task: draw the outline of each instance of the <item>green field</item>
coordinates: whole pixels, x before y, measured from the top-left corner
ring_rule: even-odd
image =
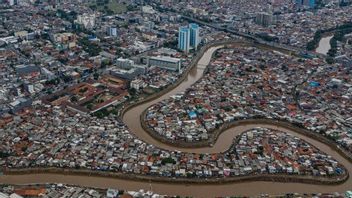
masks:
[[[93,0],[89,2],[89,7],[95,10],[96,10],[107,13],[108,14],[119,14],[124,12],[127,10],[127,6],[124,4],[120,3],[119,4],[117,0]]]

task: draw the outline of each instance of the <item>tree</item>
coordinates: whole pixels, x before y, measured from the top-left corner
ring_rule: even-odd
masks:
[[[79,90],[80,93],[84,93],[89,90],[88,89],[87,87],[86,87],[84,88]]]
[[[114,13],[115,12],[110,9],[107,9],[105,10],[107,15],[113,15]]]
[[[128,5],[127,7],[127,11],[134,11],[135,9],[136,8],[132,5]]]
[[[72,77],[70,76],[66,76],[66,75],[62,77],[63,81],[66,83],[70,82],[71,80],[72,82]]]
[[[97,8],[97,6],[95,5],[90,5],[89,8],[93,10],[96,10]]]
[[[77,102],[78,100],[76,96],[72,96],[71,99],[72,102]]]
[[[170,157],[162,159],[162,163],[163,165],[168,164],[176,164],[176,162],[173,158]]]
[[[105,61],[104,59],[101,63],[101,68],[105,68],[112,63],[111,62],[111,61],[105,59]]]
[[[136,89],[132,87],[132,88],[129,89],[129,93],[132,95],[135,95],[137,91]]]
[[[330,56],[329,55],[326,59],[326,62],[329,64],[333,64],[334,62],[334,58]]]
[[[10,156],[11,155],[5,152],[1,151],[0,152],[0,158],[3,159],[1,158],[6,158]]]
[[[90,110],[92,110],[93,106],[91,103],[87,105],[87,108]]]
[[[89,38],[84,38],[79,40],[79,46],[80,44],[83,48],[85,52],[86,51],[90,56],[95,56],[99,55],[99,54],[101,51],[101,47],[99,45],[92,43],[87,39]]]
[[[99,74],[98,73],[94,73],[93,76],[95,80],[98,80],[99,78]]]

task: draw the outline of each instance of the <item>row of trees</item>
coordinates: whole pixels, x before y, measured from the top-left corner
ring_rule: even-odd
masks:
[[[307,49],[307,50],[311,51],[316,49],[322,37],[323,31],[321,30],[317,30],[314,36],[313,40],[312,40],[308,42],[306,47]]]

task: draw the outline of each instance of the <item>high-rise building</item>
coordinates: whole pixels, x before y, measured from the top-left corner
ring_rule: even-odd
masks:
[[[117,28],[115,27],[108,27],[107,30],[107,34],[112,37],[116,37],[117,35]]]
[[[195,49],[199,48],[198,47],[198,45],[200,41],[199,37],[199,33],[200,29],[198,24],[192,23],[189,25],[190,31],[190,45]]]
[[[166,56],[158,56],[156,57],[149,57],[148,60],[148,66],[154,66],[169,70],[176,71],[180,71],[181,69],[181,60],[177,58],[174,58]]]
[[[311,8],[314,8],[316,4],[315,0],[297,0],[295,1],[297,6],[307,6]]]
[[[263,12],[259,12],[261,13],[257,13],[255,20],[256,23],[263,26],[269,26],[273,24],[274,20],[273,15],[271,13]]]
[[[316,0],[308,0],[308,5],[310,8],[314,8],[316,4],[315,1]]]
[[[8,0],[9,5],[11,6],[15,5],[17,1],[15,0]]]
[[[86,13],[82,15],[78,15],[76,20],[74,22],[75,24],[79,24],[84,26],[84,28],[89,29],[93,29],[95,25],[96,17],[95,13],[90,15]]]
[[[180,27],[179,29],[178,46],[179,49],[187,53],[189,52],[190,46],[190,29],[187,27]]]

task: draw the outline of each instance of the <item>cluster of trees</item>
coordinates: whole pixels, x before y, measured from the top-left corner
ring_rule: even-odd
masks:
[[[73,22],[77,17],[77,12],[74,11],[66,12],[60,9],[58,9],[57,12],[57,16],[59,16],[59,17],[68,21]]]
[[[0,158],[3,159],[1,158],[6,158],[10,156],[11,155],[5,152],[1,151],[0,152]]]
[[[116,0],[111,0],[113,2],[110,2],[110,0],[99,0],[95,0],[95,4],[90,5],[89,7],[93,10],[98,10],[103,12],[107,14],[107,15],[111,15],[116,14],[115,11],[118,12],[116,8],[116,6],[120,6],[120,5],[114,1],[118,1]],[[127,8],[129,12],[134,10],[134,7],[129,5]],[[126,3],[124,1],[123,4],[122,2],[123,6],[124,7]]]
[[[106,108],[103,109],[98,111],[93,114],[93,116],[95,116],[100,119],[101,119],[108,116],[110,113]]]
[[[127,7],[127,11],[137,11],[139,8],[137,6],[129,5],[131,4],[127,5],[126,9]]]
[[[173,49],[177,49],[178,41],[177,40],[173,40],[173,41],[166,42],[164,43],[164,47]]]
[[[317,30],[315,33],[313,40],[309,41],[307,44],[306,49],[310,51],[315,50],[317,48],[318,44],[320,41],[322,37],[322,35],[324,31],[321,30]]]
[[[162,159],[162,162],[161,162],[163,165],[168,164],[176,164],[176,162],[173,158],[169,157],[170,158],[166,158]]]
[[[80,93],[84,93],[89,90],[88,89],[87,87],[86,87],[79,90]]]
[[[91,9],[96,10],[99,8],[97,7],[102,7],[108,4],[109,4],[109,0],[96,0],[95,3],[89,6]]]
[[[128,90],[130,94],[130,95],[134,95],[138,92],[137,91],[135,88],[131,87],[132,88],[128,88],[130,89]]]
[[[278,39],[278,38],[274,36],[271,36],[265,33],[257,33],[256,36],[268,42],[271,42],[276,41],[277,43]]]
[[[330,41],[331,48],[328,53],[328,58],[327,56],[326,61],[330,64],[332,64],[334,62],[334,58],[337,52],[337,41],[343,41],[344,36],[352,32],[352,23],[350,22],[344,24],[342,25],[334,27],[336,28],[331,28],[324,30],[317,30],[314,36],[313,40],[309,41],[307,44],[306,49],[310,51],[315,50],[317,47],[324,33],[335,31],[333,38]]]
[[[87,39],[89,38],[83,38],[79,40],[79,45],[83,47],[84,51],[85,51],[91,56],[95,56],[99,55],[99,54],[102,50],[100,46],[96,44],[92,43]]]
[[[118,112],[119,106],[114,107],[112,110],[109,111],[108,108],[105,108],[94,113],[92,115],[97,117],[97,118],[101,119],[110,115],[110,114],[117,115],[118,115]]]
[[[350,2],[344,1],[340,1],[339,6],[342,7],[348,6],[352,4],[351,0]]]
[[[58,85],[60,83],[60,79],[58,78],[54,78],[56,79],[49,80],[44,83],[47,85]]]
[[[337,45],[338,41],[341,42],[344,40],[344,36],[352,32],[352,23],[347,23],[337,27],[336,32],[335,32],[333,37],[330,41],[330,45],[331,47],[327,54],[328,56],[326,59],[326,61],[330,64],[334,62],[334,57],[336,56],[337,50]]]

